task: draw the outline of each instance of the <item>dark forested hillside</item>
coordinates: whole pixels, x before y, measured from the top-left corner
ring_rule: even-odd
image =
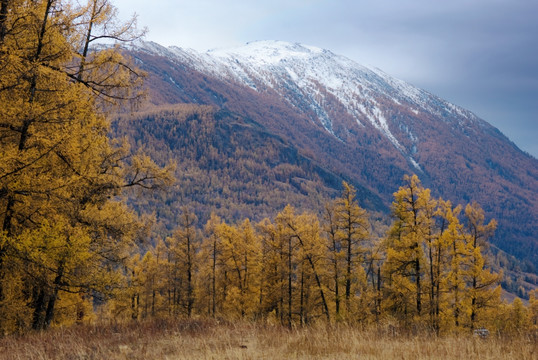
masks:
[[[321,211],[327,199],[334,197],[341,187],[343,178],[321,166],[281,138],[268,132],[260,124],[223,110],[217,110],[213,107],[181,104],[172,106],[159,107],[131,116],[124,116],[114,123],[113,130],[116,137],[127,137],[133,149],[143,148],[154,160],[165,164],[171,160],[177,163],[177,183],[164,192],[140,194],[131,204],[147,211],[156,211],[159,220],[169,229],[173,228],[182,207],[187,206],[193,209],[202,223],[206,221],[211,212],[231,221],[247,218],[258,220],[273,215],[288,204],[294,204],[300,208]],[[380,198],[368,190],[357,185],[362,205],[371,210],[388,210]]]

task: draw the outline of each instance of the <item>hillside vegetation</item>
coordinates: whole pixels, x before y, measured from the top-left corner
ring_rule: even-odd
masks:
[[[172,161],[176,163],[176,183],[162,192],[138,194],[131,204],[142,211],[156,211],[157,218],[165,223],[168,230],[172,229],[182,207],[187,206],[193,210],[203,224],[212,212],[229,221],[238,221],[247,217],[259,220],[273,215],[288,204],[321,213],[325,200],[335,197],[342,185],[343,178],[327,170],[282,138],[272,134],[256,122],[213,107],[184,104],[179,104],[122,116],[113,123],[113,136],[120,138],[127,138],[132,149],[141,149],[162,166]],[[361,205],[373,211],[386,210],[380,198],[365,188],[359,187],[359,197]]]
[[[528,305],[516,298],[511,304],[501,301],[500,274],[493,269],[484,252],[498,225],[475,201],[459,206],[432,194],[416,175],[404,175],[390,200],[381,200],[372,187],[344,181],[351,171],[333,172],[327,162],[313,162],[314,154],[290,145],[290,138],[267,131],[260,123],[224,110],[186,105],[120,117],[111,129],[111,113],[141,100],[142,73],[117,47],[100,47],[90,51],[93,42],[106,37],[127,43],[139,37],[134,20],[122,25],[115,22],[115,10],[108,0],[90,0],[86,5],[60,0],[1,0],[0,9],[0,237],[0,356],[103,357],[167,356],[178,351],[166,334],[193,334],[201,357],[214,350],[217,358],[237,343],[226,340],[227,333],[248,328],[260,333],[247,344],[238,341],[239,349],[269,350],[279,346],[269,341],[272,333],[288,345],[275,353],[286,356],[333,355],[304,337],[328,336],[329,329],[365,337],[380,328],[395,334],[466,335],[483,326],[499,336],[521,335],[521,347],[538,328],[538,293],[531,290]],[[336,342],[334,353],[360,351],[366,344],[350,341],[350,345]],[[392,212],[390,223],[373,211],[384,207]],[[71,343],[78,336],[89,341],[78,348]],[[394,170],[391,166],[371,172],[380,174]],[[123,335],[130,337],[127,343],[113,341]],[[208,338],[213,330],[224,341]],[[143,342],[145,335],[155,342]]]
[[[281,137],[272,134],[260,124],[224,110],[191,104],[177,104],[150,108],[145,111],[121,116],[114,122],[112,128],[114,136],[127,139],[132,149],[141,149],[162,165],[172,161],[176,163],[176,183],[162,192],[135,193],[129,196],[129,202],[139,213],[154,212],[159,223],[155,228],[157,233],[165,239],[179,223],[182,210],[187,208],[196,215],[198,227],[202,227],[213,213],[229,223],[240,222],[246,218],[258,222],[267,217],[272,218],[289,203],[301,211],[309,211],[323,218],[326,203],[342,190],[342,180],[347,181],[357,189],[357,204],[368,210],[374,236],[384,237],[390,220],[389,209],[384,205],[384,201],[372,191],[356,183],[357,179],[336,174],[319,165],[317,161]],[[526,299],[538,283],[536,276],[522,271],[525,267],[521,262],[495,247],[486,249],[492,260],[488,266],[494,267],[497,272],[504,268],[503,288]]]

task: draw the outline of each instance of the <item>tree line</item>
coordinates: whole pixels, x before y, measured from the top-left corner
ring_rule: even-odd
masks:
[[[448,201],[432,198],[429,190],[422,186],[417,175],[404,177],[404,183],[394,195],[392,224],[386,236],[377,238],[372,235],[368,213],[359,206],[352,186],[344,182],[341,196],[327,203],[322,217],[308,212],[299,214],[290,204],[273,218],[253,224],[249,219],[230,225],[214,214],[202,229],[196,229],[196,217],[188,209],[184,209],[173,234],[159,241],[145,253],[137,254],[129,260],[129,271],[125,272],[126,284],[106,306],[105,312],[111,317],[139,319],[158,316],[209,317],[278,323],[287,326],[305,325],[318,322],[370,325],[389,321],[404,327],[423,327],[439,333],[470,330],[482,327],[500,330],[524,330],[536,325],[537,305],[536,294],[531,296],[531,306],[526,309],[518,299],[510,306],[501,301],[500,275],[489,270],[483,253],[496,226],[494,219],[486,223],[483,210],[475,203],[455,207]]]

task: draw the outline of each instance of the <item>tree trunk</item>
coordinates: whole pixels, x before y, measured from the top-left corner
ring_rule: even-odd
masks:
[[[418,258],[415,260],[415,264],[416,280],[415,278],[416,286],[416,292],[417,290],[416,297],[416,305],[417,313],[420,317],[421,313],[421,307],[422,309],[421,302],[421,289],[420,268],[420,262]]]
[[[33,317],[32,328],[35,330],[41,330],[43,327],[43,312],[45,309],[45,293],[43,288],[42,287],[39,291],[37,298],[35,302]]]
[[[216,247],[217,247],[216,243],[216,239],[215,238],[213,242],[212,271],[212,316],[215,317],[216,307]]]
[[[291,329],[292,321],[292,237],[290,236],[288,240],[288,325]]]
[[[2,44],[4,40],[5,36],[7,32],[7,27],[6,25],[7,17],[9,2],[9,0],[1,0],[0,3],[0,44]]]

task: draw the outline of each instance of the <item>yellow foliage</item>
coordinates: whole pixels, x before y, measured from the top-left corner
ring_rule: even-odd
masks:
[[[30,326],[36,329],[44,328],[55,322],[71,322],[76,312],[61,310],[68,299],[98,291],[105,294],[118,283],[119,264],[130,255],[140,227],[136,218],[117,198],[125,188],[135,186],[153,188],[171,183],[170,168],[160,169],[141,153],[126,161],[128,148],[109,141],[107,135],[109,123],[104,104],[141,98],[139,87],[142,77],[116,48],[88,51],[90,42],[106,37],[126,41],[137,37],[133,22],[124,25],[116,24],[114,7],[106,0],[90,0],[87,6],[78,7],[68,1],[56,0],[23,1],[12,0],[1,3],[4,14],[0,18],[0,153],[2,160],[0,168],[0,225],[3,232],[0,252],[0,313],[7,313],[22,300],[31,313],[7,327],[5,331],[12,331]],[[70,321],[64,314],[74,315]],[[29,313],[20,309],[19,314]]]

